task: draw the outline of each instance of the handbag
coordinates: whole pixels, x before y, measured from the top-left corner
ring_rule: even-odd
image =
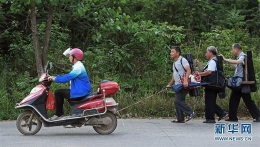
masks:
[[[206,76],[205,75],[202,79],[202,83],[203,82],[207,83],[207,85],[202,86],[209,89],[217,90],[220,90],[225,88],[226,86],[226,79],[223,73],[224,72],[218,71],[212,71],[212,73],[210,75]]]
[[[242,89],[242,84],[241,83],[243,80],[243,78],[238,76],[233,76],[228,79],[227,87],[231,89],[232,90],[237,91]]]
[[[48,94],[46,102],[46,109],[49,110],[54,110],[56,107],[56,103],[55,105],[56,101],[50,89],[48,92]]]

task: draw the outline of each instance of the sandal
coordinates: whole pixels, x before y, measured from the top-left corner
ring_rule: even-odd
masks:
[[[186,123],[183,121],[179,121],[176,119],[175,119],[170,122],[175,123]]]
[[[195,117],[195,113],[194,112],[188,116],[186,121],[188,121],[194,118]]]

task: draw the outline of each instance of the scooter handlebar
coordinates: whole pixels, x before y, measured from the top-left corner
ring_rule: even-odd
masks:
[[[48,76],[47,79],[49,81],[54,81],[55,79],[55,77],[53,76]]]

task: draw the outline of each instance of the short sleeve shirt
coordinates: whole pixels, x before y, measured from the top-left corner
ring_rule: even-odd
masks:
[[[241,52],[238,57],[237,60],[239,60],[243,62],[241,64],[237,64],[236,67],[234,75],[235,76],[243,77],[243,69],[244,61],[246,54],[243,52]]]
[[[208,71],[208,70],[212,71],[216,71],[217,69],[216,63],[217,62],[213,61],[218,59],[215,57],[214,57],[209,60],[204,68],[204,71]]]
[[[173,74],[175,82],[175,86],[177,84],[181,84],[180,79],[181,76],[186,73],[185,69],[183,69],[187,66],[189,66],[189,63],[188,62],[184,57],[180,56],[173,64]]]

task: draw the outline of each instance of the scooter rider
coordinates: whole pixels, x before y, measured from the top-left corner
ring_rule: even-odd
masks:
[[[70,82],[70,88],[68,89],[59,89],[55,91],[56,107],[56,111],[55,115],[50,118],[50,120],[55,120],[57,119],[63,115],[63,108],[64,98],[69,99],[79,99],[86,96],[90,94],[92,89],[87,72],[84,66],[81,61],[83,58],[83,52],[79,48],[75,48],[71,49],[69,48],[63,53],[65,56],[69,55],[69,61],[73,64],[72,69],[68,74],[60,75],[56,76],[51,76],[47,79],[58,83],[63,83]]]

